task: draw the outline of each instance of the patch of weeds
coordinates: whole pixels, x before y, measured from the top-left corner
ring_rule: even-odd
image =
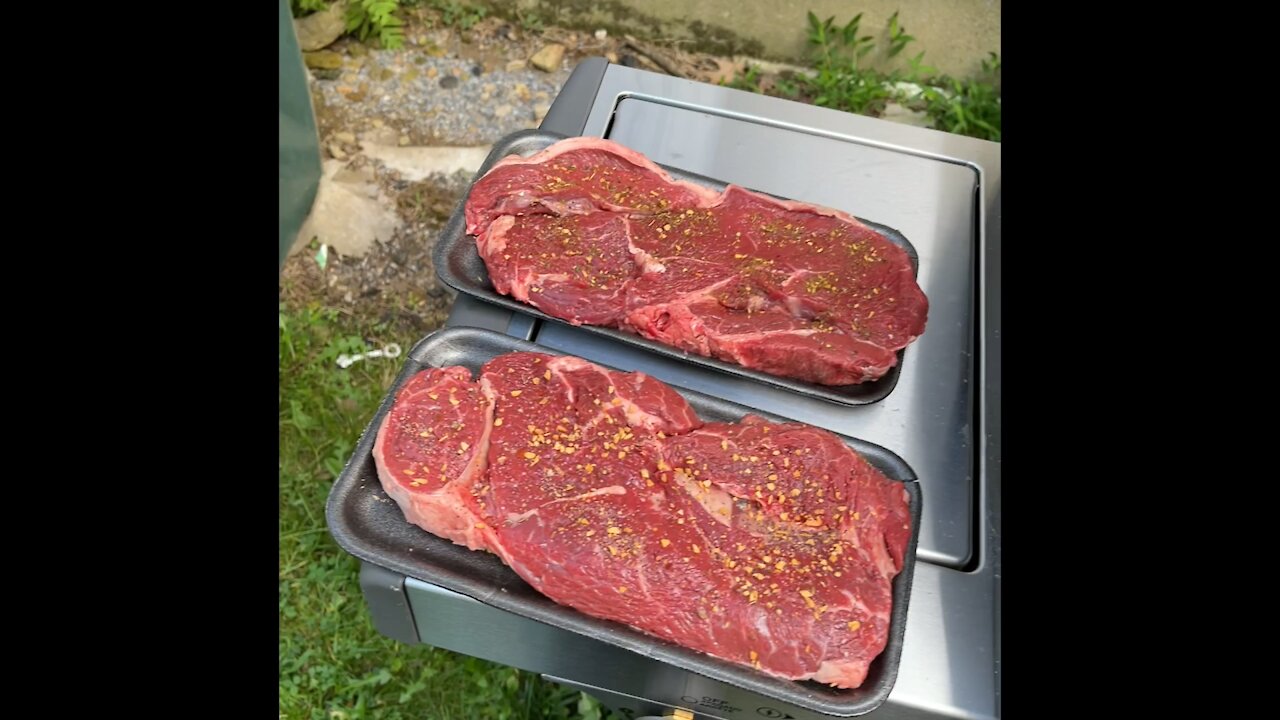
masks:
[[[924,108],[937,129],[997,142],[1001,141],[1001,102],[997,82],[1000,65],[999,56],[992,51],[988,60],[982,61],[983,75],[978,79],[963,81],[945,77],[940,79],[942,87],[927,86],[921,93]]]
[[[876,48],[872,35],[860,35],[861,12],[843,26],[836,25],[832,16],[821,22],[811,10],[808,14],[808,41],[814,48],[816,74],[813,78],[805,77],[799,81],[814,104],[861,114],[880,115],[892,94],[885,84],[886,76],[874,70],[861,68],[858,64]],[[907,43],[901,42],[898,51]]]
[[[291,0],[291,9],[293,17],[302,17],[309,14],[327,9],[329,5],[329,0]]]
[[[517,4],[514,10],[517,19],[521,28],[530,33],[540,33],[544,30],[546,21],[538,10],[521,10]]]
[[[459,0],[432,0],[431,6],[441,13],[443,23],[450,27],[457,27],[463,30],[468,30],[487,16],[489,10],[482,6],[473,5]]]
[[[427,179],[415,183],[402,192],[397,199],[397,206],[403,216],[410,222],[425,222],[429,221],[444,222],[451,216],[459,200],[458,194],[434,180]]]
[[[346,28],[348,32],[357,35],[363,42],[371,36],[376,37],[382,47],[388,49],[402,48],[404,41],[403,21],[396,13],[400,5],[399,0],[350,0],[347,11]]]
[[[758,93],[762,92],[760,85],[760,69],[756,66],[746,62],[744,71],[737,73],[733,79],[727,82],[722,79],[719,84],[726,87]]]
[[[812,55],[813,75],[783,73],[770,81],[760,73],[759,68],[748,63],[730,82],[721,81],[721,85],[754,92],[761,92],[855,113],[879,116],[891,100],[927,114],[936,129],[999,142],[1001,135],[999,75],[1000,62],[996,53],[990,53],[990,60],[982,63],[983,71],[980,77],[964,81],[936,74],[936,69],[925,64],[923,50],[908,59],[906,71],[884,72],[864,64],[876,47],[875,36],[861,33],[861,12],[841,26],[833,16],[821,21],[811,10],[807,15],[807,36]],[[896,11],[888,20],[884,33],[887,38],[886,58],[898,57],[916,39],[906,31]],[[903,81],[921,86],[919,91],[898,90],[895,84]]]
[[[543,681],[538,675],[431,647],[402,645],[374,631],[358,587],[358,561],[335,545],[324,524],[324,506],[332,482],[349,457],[358,438],[401,366],[399,361],[363,360],[344,370],[335,365],[338,356],[394,341],[407,351],[418,338],[382,323],[367,323],[333,309],[314,304],[298,307],[281,304],[279,311],[279,717],[283,719],[448,720],[554,718],[558,720],[604,720],[598,704],[578,692]]]

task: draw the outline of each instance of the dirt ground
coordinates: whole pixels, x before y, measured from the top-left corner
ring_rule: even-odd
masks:
[[[364,252],[345,256],[327,245],[323,265],[317,258],[320,242],[301,237],[280,275],[280,302],[293,307],[317,301],[369,324],[384,322],[403,331],[422,335],[444,324],[453,294],[439,285],[430,257],[436,237],[464,193],[472,172],[433,173],[416,180],[365,154],[369,147],[488,146],[516,129],[536,127],[573,67],[584,57],[603,56],[615,63],[712,83],[729,80],[743,66],[744,58],[726,58],[655,45],[627,36],[554,27],[528,28],[517,21],[490,16],[465,29],[445,25],[439,11],[421,7],[408,9],[405,46],[392,52],[345,36],[323,49],[329,66],[311,68],[311,89],[324,160],[345,162],[341,174],[360,182],[400,219],[400,226],[389,239],[374,241]],[[554,45],[564,46],[563,59],[553,68],[540,68],[532,61],[540,51]]]

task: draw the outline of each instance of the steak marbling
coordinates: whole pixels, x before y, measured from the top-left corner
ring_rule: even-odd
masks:
[[[666,385],[643,374],[611,371],[576,358],[512,352],[489,361],[475,382],[464,368],[429,369],[413,377],[400,392],[376,436],[374,457],[381,484],[413,523],[459,544],[492,551],[533,587],[557,602],[598,618],[617,621],[686,647],[790,679],[810,679],[844,688],[858,687],[888,639],[892,580],[900,570],[910,535],[907,494],[832,434],[806,425],[772,423],[750,416],[740,423],[702,423],[685,400]]]
[[[639,153],[607,140],[573,137],[528,158],[514,156],[502,160],[475,184],[464,206],[468,233],[477,236],[477,248],[496,290],[570,323],[616,327],[674,347],[775,375],[827,385],[849,385],[878,379],[897,363],[897,353],[924,332],[928,306],[906,251],[846,213],[799,202],[781,201],[731,185],[721,193],[673,178]]]

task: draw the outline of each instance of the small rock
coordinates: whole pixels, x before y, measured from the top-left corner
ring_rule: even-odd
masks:
[[[354,133],[348,132],[339,132],[334,135],[334,140],[347,145],[355,144],[356,140]]]
[[[619,61],[619,57],[617,53],[613,51],[609,51],[604,54],[606,58],[610,63],[617,64]]]
[[[383,68],[378,72],[377,79],[380,81],[387,81],[394,77],[394,71],[388,68]]]
[[[527,85],[523,83],[517,83],[512,90],[512,94],[522,102],[528,102],[532,96]]]
[[[330,143],[328,147],[330,153],[333,158],[340,161],[346,160],[348,156],[342,149],[338,143]]]
[[[550,107],[550,103],[542,102],[534,105],[534,114],[536,120],[541,121],[549,111]]]
[[[438,76],[439,72],[437,68],[433,66],[428,68],[425,73],[427,78],[432,79],[436,78]]]
[[[352,42],[348,44],[347,49],[348,54],[357,58],[366,56],[368,53],[368,49],[362,44],[358,42]]]
[[[335,69],[315,69],[312,73],[317,80],[325,80],[329,81],[336,80],[340,77],[340,71]]]
[[[495,117],[502,118],[510,115],[513,110],[512,105],[504,104],[495,108],[494,113]]]
[[[524,70],[526,66],[526,61],[522,60],[513,60],[508,62],[505,68],[507,72],[514,72]]]
[[[607,29],[599,29],[595,31],[594,36],[596,40],[601,41],[605,40],[608,35]]]
[[[471,74],[477,77],[481,75],[484,71],[483,67],[478,64],[472,66],[470,70]]]
[[[411,68],[404,72],[402,76],[402,82],[409,83],[417,79],[420,73],[416,68]]]
[[[372,131],[366,132],[361,135],[362,146],[366,149],[368,145],[374,145],[387,146],[396,144],[398,141],[398,134],[390,128],[380,127]]]
[[[458,78],[452,75],[448,75],[441,78],[439,82],[439,86],[444,89],[451,89],[455,88],[460,84]]]
[[[326,69],[337,70],[343,67],[343,60],[342,56],[335,52],[327,51],[319,52],[304,52],[303,55],[306,66],[313,69]]]
[[[398,144],[403,147],[409,145],[411,141],[410,137],[406,135],[401,135],[398,140]]]
[[[530,58],[530,63],[536,68],[545,72],[554,72],[560,69],[560,65],[563,59],[565,52],[565,46],[557,43],[553,43],[543,47]]]
[[[371,121],[374,128],[383,128],[385,124],[383,120],[379,118],[376,118]]]
[[[536,101],[543,102],[550,102],[550,96],[548,92],[544,91],[539,91],[534,93],[533,97]]]
[[[346,2],[333,2],[328,9],[294,20],[294,24],[300,48],[304,52],[318,51],[331,44],[346,31]]]

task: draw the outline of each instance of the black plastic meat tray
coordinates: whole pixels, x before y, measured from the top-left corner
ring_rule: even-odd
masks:
[[[480,367],[491,358],[508,352],[533,351],[562,356],[558,351],[491,331],[474,328],[450,328],[428,335],[411,350],[404,366],[357,445],[351,458],[331,489],[326,511],[328,528],[340,546],[359,559],[469,596],[496,608],[583,635],[770,698],[821,713],[847,717],[869,713],[885,702],[895,682],[902,648],[920,524],[921,492],[913,470],[899,456],[875,444],[842,436],[843,440],[891,479],[903,482],[909,496],[912,530],[901,573],[893,580],[890,630],[886,648],[872,664],[862,687],[842,691],[819,683],[783,680],[652,637],[619,623],[597,619],[558,604],[533,589],[493,554],[470,550],[430,534],[406,521],[398,506],[382,492],[371,453],[376,433],[399,388],[421,369],[461,365],[477,376]],[[675,388],[705,421],[737,421],[750,412],[776,422],[784,419],[689,390]]]
[[[827,386],[772,375],[733,364],[691,353],[621,330],[599,326],[581,325],[582,329],[666,356],[790,390],[800,394],[846,405],[865,405],[883,400],[896,386],[904,358],[904,351],[897,352],[898,362],[883,377],[871,382],[842,386]],[[473,238],[467,234],[464,214],[465,196],[438,238],[433,258],[438,275],[445,284],[471,296],[536,318],[569,324],[532,306],[499,293],[494,289]],[[542,130],[527,130],[514,133],[498,141],[472,181],[472,186],[500,160],[510,155],[529,156],[566,137]],[[919,267],[917,251],[901,232],[881,224],[858,218],[862,222],[905,250],[917,275]],[[722,191],[727,183],[663,165],[663,169],[676,178]]]

